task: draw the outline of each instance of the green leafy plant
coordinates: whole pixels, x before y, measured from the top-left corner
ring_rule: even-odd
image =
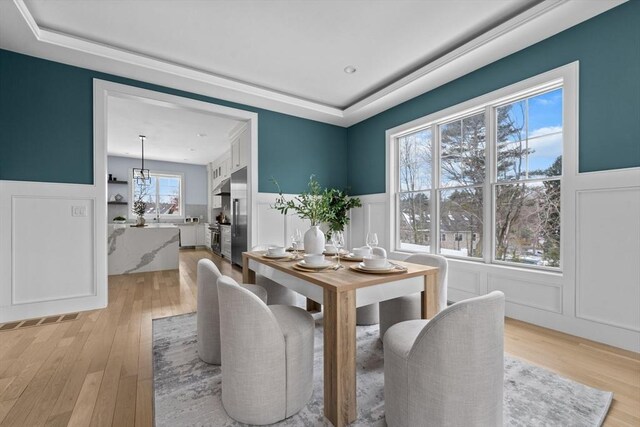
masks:
[[[126,218],[122,216],[117,216],[112,219],[115,221],[126,221]]]
[[[350,197],[343,191],[336,189],[322,189],[314,175],[311,175],[308,186],[308,191],[302,193],[292,200],[286,200],[277,181],[272,178],[272,182],[277,186],[279,195],[275,203],[271,207],[286,215],[290,210],[296,213],[299,217],[310,220],[312,226],[326,223],[328,227],[327,238],[330,238],[332,231],[343,231],[349,220],[348,213],[350,209],[361,206],[360,198]]]
[[[140,217],[140,216],[144,216],[144,215],[146,211],[146,203],[143,201],[139,199],[134,202],[133,207],[133,213]]]
[[[299,217],[310,221],[312,226],[320,225],[320,223],[325,222],[329,219],[331,215],[329,206],[330,200],[327,190],[322,190],[314,175],[311,175],[308,185],[308,191],[302,192],[292,200],[286,200],[277,181],[272,178],[272,182],[277,186],[279,195],[276,199],[276,202],[271,207],[286,215],[290,211],[295,212]]]
[[[330,239],[333,231],[344,231],[345,226],[348,225],[350,219],[347,213],[353,208],[362,206],[360,199],[356,197],[349,197],[346,192],[336,189],[330,189],[325,191],[329,199],[329,213],[325,221],[328,225],[327,239]]]

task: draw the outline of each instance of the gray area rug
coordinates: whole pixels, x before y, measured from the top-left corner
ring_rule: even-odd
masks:
[[[226,414],[221,401],[221,367],[204,363],[197,357],[195,313],[153,320],[153,356],[155,423],[157,427],[172,426],[242,426]],[[592,388],[564,378],[547,370],[505,355],[504,426],[601,426],[614,394]],[[378,339],[378,325],[357,327],[357,387],[358,419],[352,426],[384,426],[383,365],[382,345]],[[276,425],[282,426],[330,426],[323,418],[322,325],[318,320],[315,335],[314,390],[310,403],[297,414]]]

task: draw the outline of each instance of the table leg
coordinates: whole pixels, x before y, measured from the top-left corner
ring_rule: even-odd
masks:
[[[322,305],[311,299],[307,298],[306,299],[306,308],[308,312],[321,312],[322,308]]]
[[[336,427],[342,427],[356,420],[356,318],[355,291],[336,292],[324,289],[324,415]]]
[[[249,269],[249,258],[245,255],[243,253],[243,283],[246,284],[255,284],[256,282],[256,278],[255,271]]]
[[[438,272],[435,272],[424,276],[424,290],[422,294],[421,314],[423,319],[430,319],[445,307],[440,307],[439,301]]]

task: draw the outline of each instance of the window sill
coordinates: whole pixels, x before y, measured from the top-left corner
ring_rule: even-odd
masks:
[[[561,271],[545,267],[532,266],[526,267],[504,263],[486,263],[480,259],[475,260],[449,256],[444,256],[450,264],[456,264],[475,269],[482,269],[505,272],[511,272],[521,274],[530,274],[543,275],[556,278],[563,277],[563,272]],[[408,252],[395,250],[390,252],[389,257],[398,260],[403,260],[412,255],[421,253],[430,254],[427,252]]]

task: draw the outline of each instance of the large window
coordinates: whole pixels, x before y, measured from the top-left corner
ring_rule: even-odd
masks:
[[[149,181],[142,181],[132,180],[133,195],[132,200],[137,200],[142,199],[146,204],[146,210],[145,217],[153,218],[160,217],[182,217],[184,210],[182,184],[183,176],[180,174],[156,173],[151,172]]]
[[[461,113],[428,122],[393,137],[396,151],[396,248],[406,251],[423,251],[486,262],[527,264],[556,269],[560,266],[560,196],[562,172],[563,137],[563,93],[562,82],[524,91],[516,96],[478,105]]]

